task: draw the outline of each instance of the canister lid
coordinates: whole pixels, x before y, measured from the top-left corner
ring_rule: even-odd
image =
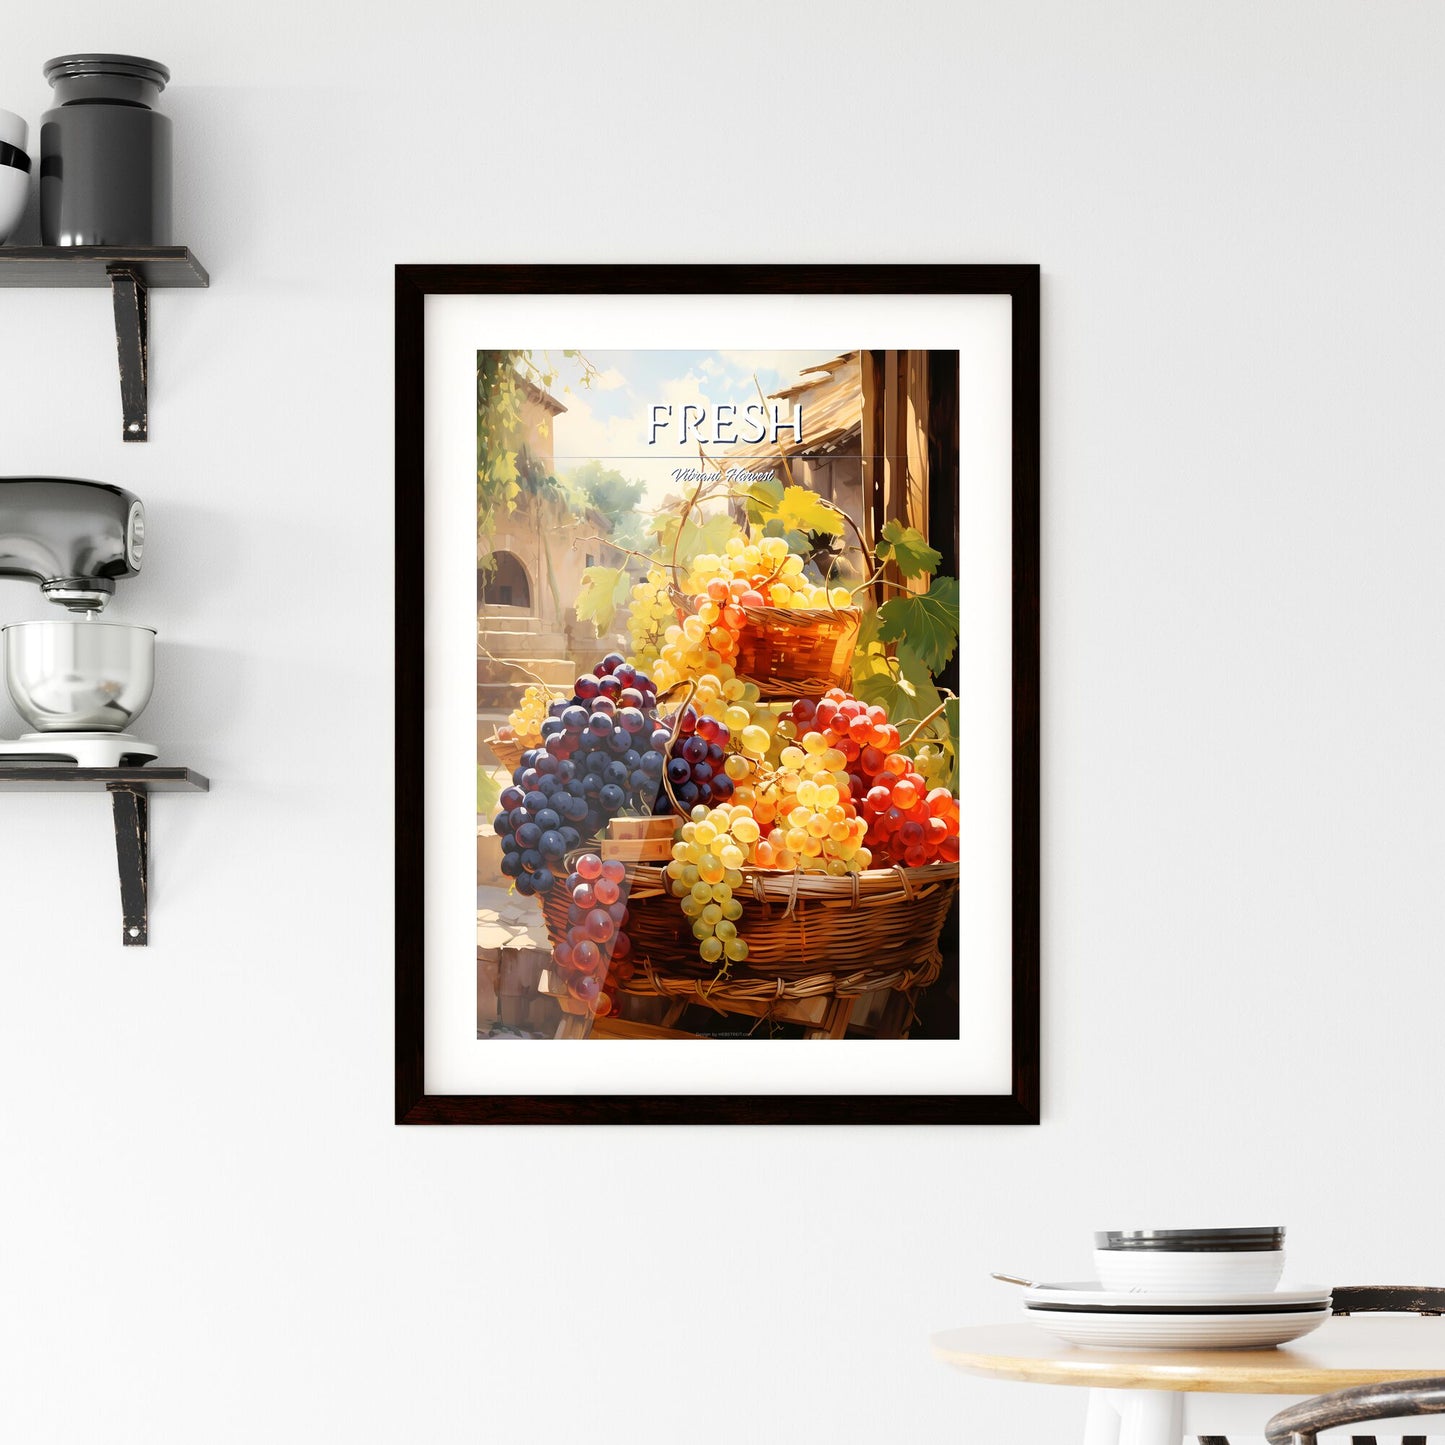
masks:
[[[169,69],[164,64],[140,57],[106,53],[83,53],[57,57],[46,62],[43,68],[44,77],[53,85],[61,80],[100,76],[113,76],[142,80],[162,90],[170,78]]]

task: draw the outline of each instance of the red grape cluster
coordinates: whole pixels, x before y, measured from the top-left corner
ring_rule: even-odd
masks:
[[[825,734],[848,760],[849,790],[869,825],[864,842],[878,862],[914,867],[937,861],[956,862],[959,857],[959,801],[945,787],[930,790],[909,756],[899,751],[900,735],[882,707],[869,705],[834,687],[817,703],[801,699],[790,713],[795,722]]]
[[[873,783],[864,798],[863,813],[868,822],[867,842],[881,861],[916,868],[935,862],[957,862],[960,855],[958,802],[946,787],[927,790],[923,778],[911,770],[900,774],[887,767],[873,778]],[[901,761],[890,757],[890,765]]]
[[[888,722],[887,713],[880,705],[869,706],[838,688],[832,688],[820,700],[800,699],[794,704],[789,716],[798,727],[820,733],[845,756],[850,776],[850,789],[854,797],[861,797],[866,788],[858,786],[872,773],[881,770],[883,759],[898,748],[900,737],[898,729]]]
[[[574,868],[564,883],[571,895],[566,936],[554,947],[553,958],[570,995],[600,1016],[612,1012],[618,984],[633,976],[630,941],[624,929],[629,917],[625,901],[626,869],[621,861],[586,852],[575,859]]]

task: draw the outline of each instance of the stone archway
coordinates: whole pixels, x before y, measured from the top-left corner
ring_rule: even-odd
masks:
[[[496,551],[491,554],[492,567],[487,570],[477,569],[477,606],[491,606],[511,607],[530,611],[532,605],[531,586],[525,566],[514,553],[507,551]]]

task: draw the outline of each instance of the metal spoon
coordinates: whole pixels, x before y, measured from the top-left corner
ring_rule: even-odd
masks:
[[[1038,1282],[1009,1274],[993,1272],[991,1278],[1004,1282],[1028,1288],[1043,1288],[1044,1286]]]

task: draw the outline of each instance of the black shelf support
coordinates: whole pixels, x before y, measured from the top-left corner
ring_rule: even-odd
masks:
[[[116,335],[123,419],[123,440],[127,442],[145,442],[148,438],[147,393],[148,367],[148,285],[138,271],[128,267],[118,266],[107,269],[111,287]]]
[[[153,288],[208,288],[210,276],[188,248],[179,246],[4,246],[0,246],[0,289],[21,287],[108,288],[112,295],[123,413],[122,439],[126,442],[145,442],[148,438],[148,296]]]
[[[148,945],[149,801],[152,793],[208,793],[210,780],[190,768],[151,764],[143,767],[97,768],[38,762],[10,763],[0,758],[0,796],[8,792],[104,792],[110,795],[122,909],[122,945],[131,947]]]
[[[112,803],[122,909],[122,943],[126,946],[146,946],[148,942],[148,797],[144,788],[127,783],[107,783]]]

